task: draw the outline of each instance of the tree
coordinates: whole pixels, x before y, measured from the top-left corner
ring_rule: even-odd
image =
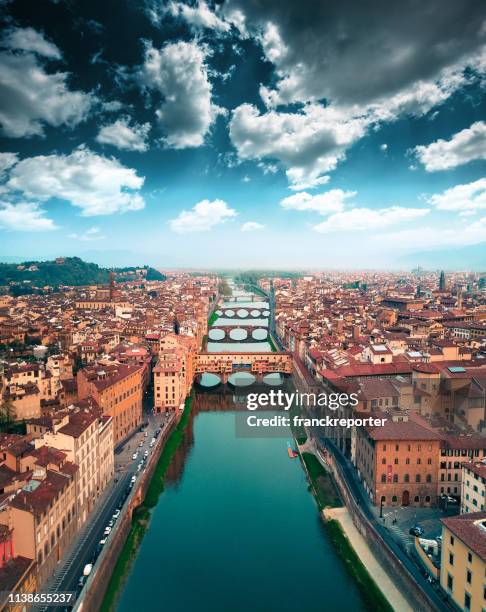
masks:
[[[0,406],[0,423],[8,426],[16,420],[16,410],[13,402],[11,398],[7,397],[8,398],[4,398]]]

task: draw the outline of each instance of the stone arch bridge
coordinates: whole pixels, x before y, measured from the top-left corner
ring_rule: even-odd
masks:
[[[252,374],[256,377],[257,381],[262,381],[265,375],[271,373],[278,373],[284,375],[290,375],[292,372],[292,356],[290,352],[276,352],[272,353],[266,352],[231,353],[225,352],[220,353],[210,352],[200,352],[197,356],[195,367],[195,375],[198,377],[204,373],[215,374],[219,376],[223,384],[227,383],[230,376],[237,372],[247,372]]]
[[[215,325],[210,328],[209,332],[208,341],[213,342],[228,342],[228,340],[235,342],[247,342],[264,341],[268,339],[268,328],[260,325],[248,325],[242,326],[234,325],[228,326],[218,325],[216,321]],[[232,332],[237,330],[241,336],[241,332],[245,332],[246,334],[244,338],[233,337]],[[214,331],[223,332],[217,335],[222,337],[212,337],[210,333]],[[262,337],[255,337],[253,333],[258,331],[259,332],[264,332],[264,334],[255,334]]]

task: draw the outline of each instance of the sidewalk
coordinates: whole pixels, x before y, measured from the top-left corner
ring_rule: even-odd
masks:
[[[325,517],[335,519],[339,522],[343,529],[352,546],[369,573],[393,608],[397,612],[413,612],[413,608],[409,605],[388,575],[383,567],[372,553],[363,537],[356,528],[346,507],[338,508],[326,508],[323,512]]]

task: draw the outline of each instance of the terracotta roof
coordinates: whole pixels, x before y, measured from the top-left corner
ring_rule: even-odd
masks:
[[[486,512],[477,512],[441,519],[442,523],[470,549],[480,557],[484,561],[486,561]]]

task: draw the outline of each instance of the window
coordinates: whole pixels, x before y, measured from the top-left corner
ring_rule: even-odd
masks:
[[[420,474],[416,474],[415,481],[416,483],[420,483],[421,482],[421,478]]]
[[[454,555],[451,553],[449,553],[449,563],[450,565],[454,565]]]
[[[382,464],[385,465],[386,463],[386,458],[383,458],[382,460]]]
[[[398,483],[398,476],[399,475],[395,474],[393,476],[393,483]]]
[[[432,483],[432,478],[431,474],[427,474],[426,478],[426,482],[430,483],[431,481]]]
[[[405,483],[409,483],[409,474],[405,474],[404,477],[404,481]]]
[[[451,546],[454,545],[455,540],[453,536],[451,534],[450,539],[450,544]]]
[[[382,474],[381,477],[381,481],[382,483],[386,483],[386,474]]]
[[[471,563],[472,563],[472,553],[470,552],[468,552],[468,562]]]
[[[466,610],[470,610],[471,606],[471,597],[469,593],[465,592],[464,601],[464,607]]]
[[[472,580],[472,574],[470,570],[468,568],[466,571],[466,580],[468,584],[471,584]]]
[[[396,465],[398,465],[398,458],[395,458],[394,463]]]
[[[392,498],[392,503],[396,503],[397,501],[397,497],[395,494]]]
[[[448,573],[447,582],[447,588],[452,591],[453,589],[453,578],[450,573],[449,575]]]

